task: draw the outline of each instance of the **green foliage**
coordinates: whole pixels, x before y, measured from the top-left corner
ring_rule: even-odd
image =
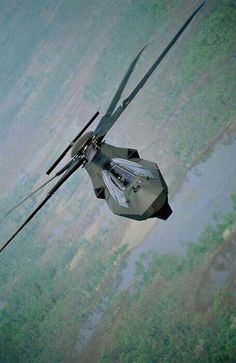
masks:
[[[110,325],[109,344],[98,361],[102,363],[117,362],[121,363],[138,362],[187,362],[191,363],[220,362],[231,362],[234,358],[236,340],[235,311],[235,306],[229,304],[229,296],[230,290],[222,289],[214,296],[212,307],[205,311],[188,308],[195,290],[191,284],[197,283],[195,276],[198,272],[199,266],[208,253],[212,252],[223,242],[222,233],[226,228],[230,228],[236,220],[236,205],[235,201],[236,195],[233,195],[233,211],[224,217],[214,228],[208,226],[202,235],[198,244],[188,244],[186,255],[182,257],[176,256],[160,256],[153,252],[141,257],[136,266],[136,280],[134,287],[126,298],[126,304],[122,303],[124,296],[117,302],[118,306],[123,304],[122,314],[116,322]],[[112,341],[110,337],[112,333]]]
[[[111,253],[106,247],[107,239],[110,240],[110,232],[106,231],[107,236],[92,242],[86,240],[82,238],[70,241],[62,238],[42,243],[39,238],[47,215],[56,211],[53,203],[43,210],[27,228],[27,233],[20,234],[14,244],[10,245],[1,256],[0,283],[0,362],[14,363],[18,361],[44,363],[49,361],[57,363],[67,361],[69,352],[73,352],[79,332],[80,324],[89,312],[88,308],[95,298],[98,291],[106,276],[110,274],[115,263],[125,254],[127,246],[121,246]],[[39,178],[26,175],[7,197],[1,200],[1,214],[25,196],[25,191],[34,189],[35,181]],[[3,219],[6,231],[14,230],[35,205],[36,200],[27,201],[23,208],[18,209],[16,213],[12,213],[10,218]],[[71,268],[71,263],[77,254],[82,254],[79,265]],[[70,193],[76,191],[77,184],[73,180],[69,182]],[[82,198],[80,208],[86,202]],[[65,219],[64,226],[70,227]],[[78,206],[76,211],[78,219]]]
[[[21,357],[21,362],[62,362],[66,360],[66,354],[73,350],[78,332],[78,326],[83,318],[89,304],[96,294],[96,289],[110,271],[114,262],[126,251],[126,246],[122,246],[111,255],[104,256],[98,244],[89,247],[87,241],[80,241],[80,249],[88,248],[86,260],[88,263],[80,265],[75,271],[68,270],[68,266],[78,249],[78,244],[57,246],[58,250],[54,252],[54,258],[47,263],[44,262],[47,252],[39,258],[31,253],[31,248],[27,252],[27,258],[31,261],[21,267],[16,273],[17,283],[9,295],[7,290],[10,280],[15,278],[11,275],[1,289],[0,294],[1,298],[7,301],[6,305],[0,312],[0,360],[15,363],[17,354]],[[94,262],[89,264],[89,257]]]
[[[209,18],[203,27],[192,41],[185,59],[181,72],[184,83],[191,83],[197,76],[206,75],[206,72],[215,72],[219,64],[226,60],[226,56],[229,52],[231,54],[233,49],[235,49],[235,43],[236,21],[235,23],[236,9],[235,4],[231,1],[227,1],[219,7]]]
[[[178,83],[175,88],[184,91],[176,93],[179,97],[183,96],[185,101],[181,110],[181,118],[174,123],[170,128],[169,132],[174,135],[174,141],[171,148],[176,161],[176,165],[183,170],[186,166],[190,166],[201,152],[205,149],[218,133],[222,131],[229,122],[234,120],[236,111],[234,95],[234,91],[236,84],[234,73],[236,62],[234,55],[235,51],[235,39],[236,25],[235,21],[236,9],[232,2],[228,1],[223,4],[209,16],[201,30],[196,33],[189,42],[188,49],[183,59]],[[178,101],[178,97],[169,98],[168,105],[168,110],[171,111]]]

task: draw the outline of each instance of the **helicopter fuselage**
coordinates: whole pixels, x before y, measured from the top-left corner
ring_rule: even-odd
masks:
[[[105,199],[111,211],[115,214],[128,218],[138,220],[143,220],[155,217],[162,219],[166,219],[171,215],[172,211],[168,203],[168,189],[164,179],[156,163],[149,161],[140,158],[138,151],[135,149],[115,147],[104,142],[99,147],[90,143],[85,147],[85,156],[87,160],[84,166],[91,179],[96,197],[100,199]]]

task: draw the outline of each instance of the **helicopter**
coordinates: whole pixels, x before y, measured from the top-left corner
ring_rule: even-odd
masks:
[[[48,176],[67,154],[71,149],[71,160],[51,178],[19,203],[6,214],[8,214],[55,178],[61,176],[59,180],[49,191],[46,196],[20,227],[1,248],[1,253],[6,247],[16,236],[30,221],[48,201],[61,186],[81,167],[86,170],[91,179],[94,191],[97,198],[105,200],[109,208],[114,214],[139,221],[151,218],[158,218],[163,220],[167,220],[173,212],[168,201],[168,188],[159,168],[156,163],[140,158],[138,150],[130,148],[124,148],[116,147],[105,142],[104,138],[117,120],[142,88],[157,67],[169,51],[204,4],[204,1],[192,14],[187,20],[153,64],[127,98],[116,108],[125,87],[145,47],[137,55],[130,65],[119,86],[107,110],[98,123],[94,131],[86,131],[98,116],[100,112],[96,112],[84,127],[46,172]]]

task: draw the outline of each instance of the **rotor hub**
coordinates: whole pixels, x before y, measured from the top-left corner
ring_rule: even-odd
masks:
[[[76,155],[80,155],[85,152],[85,147],[86,149],[88,145],[91,140],[93,133],[94,132],[90,131],[81,136],[73,145],[71,152],[71,156],[73,159]]]

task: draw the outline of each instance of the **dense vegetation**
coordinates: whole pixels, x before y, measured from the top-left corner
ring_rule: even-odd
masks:
[[[219,246],[224,242],[223,233],[226,229],[235,228],[236,216],[236,194],[233,198],[233,212],[225,216],[222,222],[218,222],[216,227],[207,227],[199,242],[189,244],[184,257],[169,255],[160,256],[154,252],[145,256],[136,265],[136,279],[132,288],[121,296],[109,313],[104,331],[106,331],[107,346],[99,361],[103,363],[114,362],[126,363],[133,362],[145,363],[152,362],[233,362],[235,357],[236,335],[235,319],[236,315],[235,292],[235,270],[232,282],[220,289],[216,289],[212,297],[212,303],[200,308],[196,303],[196,294],[209,262],[217,251]]]
[[[113,266],[124,252],[125,248],[121,248],[107,256],[103,256],[102,243],[91,244],[84,239],[65,245],[57,243],[57,248],[60,252],[56,253],[39,244],[31,246],[34,234],[31,232],[31,238],[26,240],[28,247],[15,248],[12,254],[7,254],[5,258],[1,259],[1,265],[5,269],[1,269],[0,280],[2,284],[0,294],[3,305],[1,312],[0,327],[0,353],[1,361],[14,363],[18,361],[43,362],[62,362],[69,358],[78,338],[78,326],[86,315],[89,305],[96,294],[106,275],[110,273]],[[80,265],[75,268],[70,263],[79,250],[84,256],[80,256]],[[19,259],[23,262],[21,266],[15,266],[10,262]],[[21,250],[27,250],[27,258],[21,255]],[[6,279],[6,273],[11,269],[10,279]]]
[[[225,2],[209,17],[202,28],[191,41],[180,71],[181,77],[181,89],[184,85],[185,100],[185,104],[182,110],[181,119],[181,123],[172,127],[173,133],[177,141],[173,147],[173,151],[182,165],[191,164],[201,150],[207,147],[208,142],[213,138],[221,131],[222,127],[227,127],[228,123],[234,121],[236,110],[234,95],[234,90],[236,86],[236,79],[231,75],[236,66],[236,60],[234,56],[236,50],[234,36],[236,32],[236,24],[235,20],[236,12],[236,7],[234,2]],[[186,138],[186,130],[190,131],[195,142],[190,143]],[[208,104],[207,112],[202,111],[202,104]],[[194,97],[192,90],[194,83]]]

